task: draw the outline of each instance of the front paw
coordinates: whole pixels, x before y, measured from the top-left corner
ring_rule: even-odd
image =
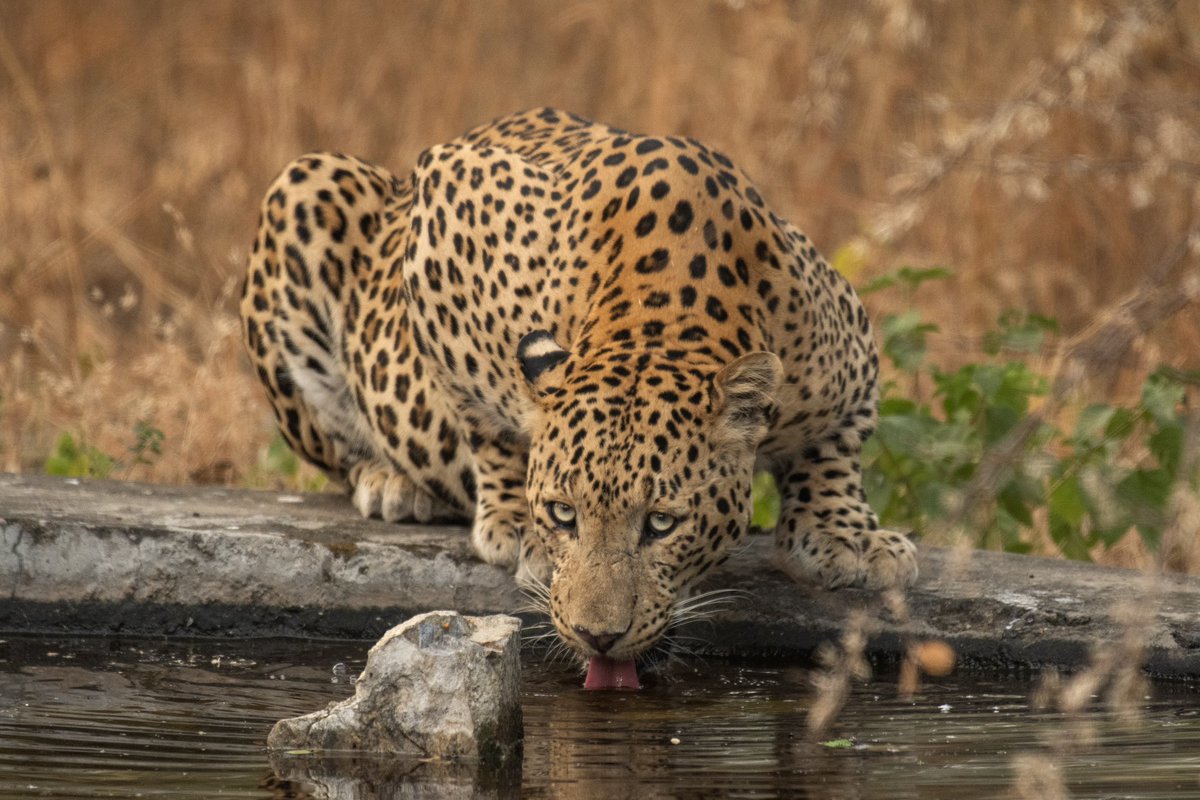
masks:
[[[779,567],[797,580],[818,582],[828,589],[855,587],[877,590],[912,586],[918,575],[915,546],[906,534],[885,530],[869,531],[821,532],[808,533],[801,537],[797,547],[790,552],[778,552],[777,557]]]
[[[461,515],[404,475],[389,467],[360,462],[353,467],[348,476],[350,483],[353,487],[352,502],[364,518],[378,517],[388,522],[400,522],[411,521],[427,523],[435,519],[447,519]]]

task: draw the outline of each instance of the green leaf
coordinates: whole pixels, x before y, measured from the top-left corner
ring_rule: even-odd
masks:
[[[1080,443],[1091,444],[1105,437],[1108,426],[1119,410],[1107,404],[1092,404],[1083,409],[1076,421],[1074,437]]]
[[[1072,475],[1058,481],[1054,486],[1049,497],[1049,510],[1053,518],[1057,518],[1073,528],[1078,528],[1082,522],[1086,509],[1085,500],[1076,476]]]
[[[1128,533],[1130,526],[1126,525],[1123,526],[1097,526],[1091,529],[1092,538],[1103,543],[1106,547],[1110,547],[1114,545]]]
[[[967,365],[954,372],[947,373],[935,372],[934,379],[938,394],[941,398],[943,410],[948,419],[959,418],[974,418],[985,400],[975,384],[975,372],[978,365]]]
[[[888,474],[873,462],[864,458],[864,469],[863,482],[868,502],[871,508],[875,510],[884,526],[899,524],[911,524],[910,520],[894,519],[898,514],[897,482],[896,477]]]
[[[1119,502],[1125,505],[1143,541],[1152,549],[1157,549],[1161,536],[1162,529],[1167,517],[1167,506],[1173,484],[1172,475],[1163,469],[1139,469],[1131,471],[1117,486],[1117,497]]]
[[[922,364],[926,350],[925,338],[927,334],[938,330],[936,325],[921,322],[920,314],[914,310],[897,315],[887,315],[882,322],[883,344],[884,352],[900,370],[910,373],[915,372]]]
[[[1130,512],[1137,523],[1161,524],[1164,517],[1173,482],[1171,474],[1167,470],[1160,469],[1139,469],[1131,471],[1117,486],[1117,495],[1119,500],[1128,505]]]
[[[1027,527],[1032,527],[1034,523],[1031,511],[1022,497],[1019,489],[1011,484],[1001,491],[997,498],[1000,508],[1016,522]]]
[[[900,281],[907,285],[909,289],[915,291],[923,282],[946,279],[952,276],[951,270],[943,267],[917,268],[905,266],[900,268],[896,274]]]
[[[945,279],[951,276],[951,271],[943,267],[925,268],[902,267],[902,268],[875,278],[863,286],[856,289],[857,294],[862,296],[903,284],[910,292],[914,292],[923,283],[928,281]]]
[[[1065,557],[1080,560],[1091,560],[1090,552],[1091,543],[1086,540],[1083,534],[1081,524],[1086,513],[1086,501],[1076,476],[1072,475],[1061,479],[1053,486],[1048,501],[1050,535]]]
[[[859,296],[863,296],[895,286],[898,282],[894,274],[889,273],[873,279],[866,284],[856,288],[856,292]]]
[[[1000,315],[997,329],[984,335],[984,351],[991,355],[996,355],[1003,350],[1033,353],[1039,351],[1047,333],[1056,333],[1058,329],[1057,322],[1052,318],[1008,309]]]
[[[1011,491],[1028,505],[1042,505],[1044,501],[1044,490],[1043,483],[1038,479],[1023,473],[1014,476],[1006,486],[1006,491]]]
[[[1026,416],[1013,409],[999,405],[988,408],[984,414],[983,427],[984,443],[989,446],[995,444],[1006,436]]]
[[[1060,518],[1052,516],[1050,522],[1050,534],[1063,556],[1071,559],[1083,561],[1091,561],[1090,547],[1078,528],[1069,525]]]
[[[916,499],[923,519],[938,518],[944,517],[947,512],[947,500],[950,496],[952,487],[938,480],[927,480],[919,483],[915,488]]]
[[[892,451],[906,452],[914,448],[919,441],[923,433],[923,427],[919,418],[911,415],[896,414],[881,417],[878,421],[876,427],[875,437],[883,446]]]
[[[754,476],[752,484],[752,525],[763,530],[770,530],[776,527],[781,509],[781,501],[774,477],[770,472],[762,471]]]
[[[1123,441],[1134,431],[1138,418],[1136,413],[1126,408],[1117,408],[1105,428],[1104,434],[1106,439]]]
[[[1182,424],[1173,423],[1164,426],[1147,439],[1147,445],[1159,465],[1173,477],[1177,472],[1184,444],[1185,432]]]
[[[997,546],[1007,552],[1026,553],[1032,549],[1032,545],[1022,540],[1020,534],[1021,526],[1018,521],[1008,514],[1004,508],[998,508],[990,529],[992,541],[988,544],[994,548]]]
[[[919,447],[913,454],[925,461],[939,463],[951,470],[965,463],[976,464],[982,455],[981,443],[972,427],[967,422],[953,421],[942,424],[930,419]]]
[[[855,743],[850,739],[840,738],[821,742],[820,744],[825,747],[832,749],[845,749],[852,748]]]
[[[879,411],[880,416],[901,416],[917,414],[919,409],[918,404],[914,401],[907,398],[893,397],[887,397],[880,402]]]
[[[1182,385],[1200,386],[1200,369],[1184,370],[1179,369],[1166,365],[1161,365],[1151,375],[1149,379],[1169,382]]]
[[[1177,408],[1183,400],[1185,391],[1183,386],[1156,376],[1152,376],[1143,385],[1141,401],[1141,405],[1159,425],[1170,424],[1178,419]]]

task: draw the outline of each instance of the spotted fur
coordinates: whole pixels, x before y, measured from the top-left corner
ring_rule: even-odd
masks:
[[[473,519],[472,546],[483,560],[516,568],[520,577],[547,583],[553,622],[564,640],[581,653],[632,659],[659,640],[690,584],[725,558],[749,530],[751,477],[757,467],[773,471],[783,497],[775,536],[782,567],[830,587],[908,585],[916,576],[914,548],[904,535],[880,529],[863,493],[859,453],[876,420],[878,360],[867,315],[851,287],[822,258],[805,235],[771,211],[754,185],[725,156],[690,138],[636,136],[548,108],[507,116],[423,153],[403,179],[348,155],[319,153],[303,156],[285,169],[266,194],[242,301],[246,343],[287,442],[308,460],[350,485],[360,513],[390,520]]]

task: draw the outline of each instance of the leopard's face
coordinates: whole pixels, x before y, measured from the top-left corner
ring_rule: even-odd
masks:
[[[560,367],[552,389],[543,392],[532,427],[527,491],[531,527],[544,546],[553,566],[549,595],[550,616],[562,640],[583,656],[602,654],[618,660],[634,659],[656,644],[671,626],[677,603],[695,580],[723,559],[749,528],[751,483],[757,444],[765,427],[763,416],[779,361],[769,354],[754,354],[726,367],[689,365],[643,355],[606,363]],[[735,374],[738,362],[749,375]]]

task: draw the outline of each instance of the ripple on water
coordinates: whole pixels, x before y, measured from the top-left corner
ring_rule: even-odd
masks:
[[[1012,783],[1014,755],[1052,752],[1076,797],[1189,798],[1200,796],[1200,692],[1190,686],[1157,685],[1138,726],[1096,713],[1082,727],[1053,715],[1030,712],[1028,680],[952,679],[925,687],[925,694],[911,700],[897,699],[893,682],[881,681],[857,688],[829,735],[851,745],[834,749],[805,739],[805,718],[811,694],[805,669],[714,662],[683,670],[641,693],[583,692],[577,671],[528,659],[523,689],[526,735],[523,770],[511,793],[528,797],[775,796],[950,799],[996,798]],[[310,712],[353,692],[348,677],[361,669],[368,644],[285,641],[176,643],[75,639],[12,638],[0,644],[0,798],[275,798],[312,796],[303,784],[274,778],[262,743],[275,719]],[[369,786],[423,785],[433,793],[457,779],[418,765],[415,773],[388,783],[349,785],[363,798],[375,797]],[[1074,739],[1083,743],[1062,752],[1061,744]]]

